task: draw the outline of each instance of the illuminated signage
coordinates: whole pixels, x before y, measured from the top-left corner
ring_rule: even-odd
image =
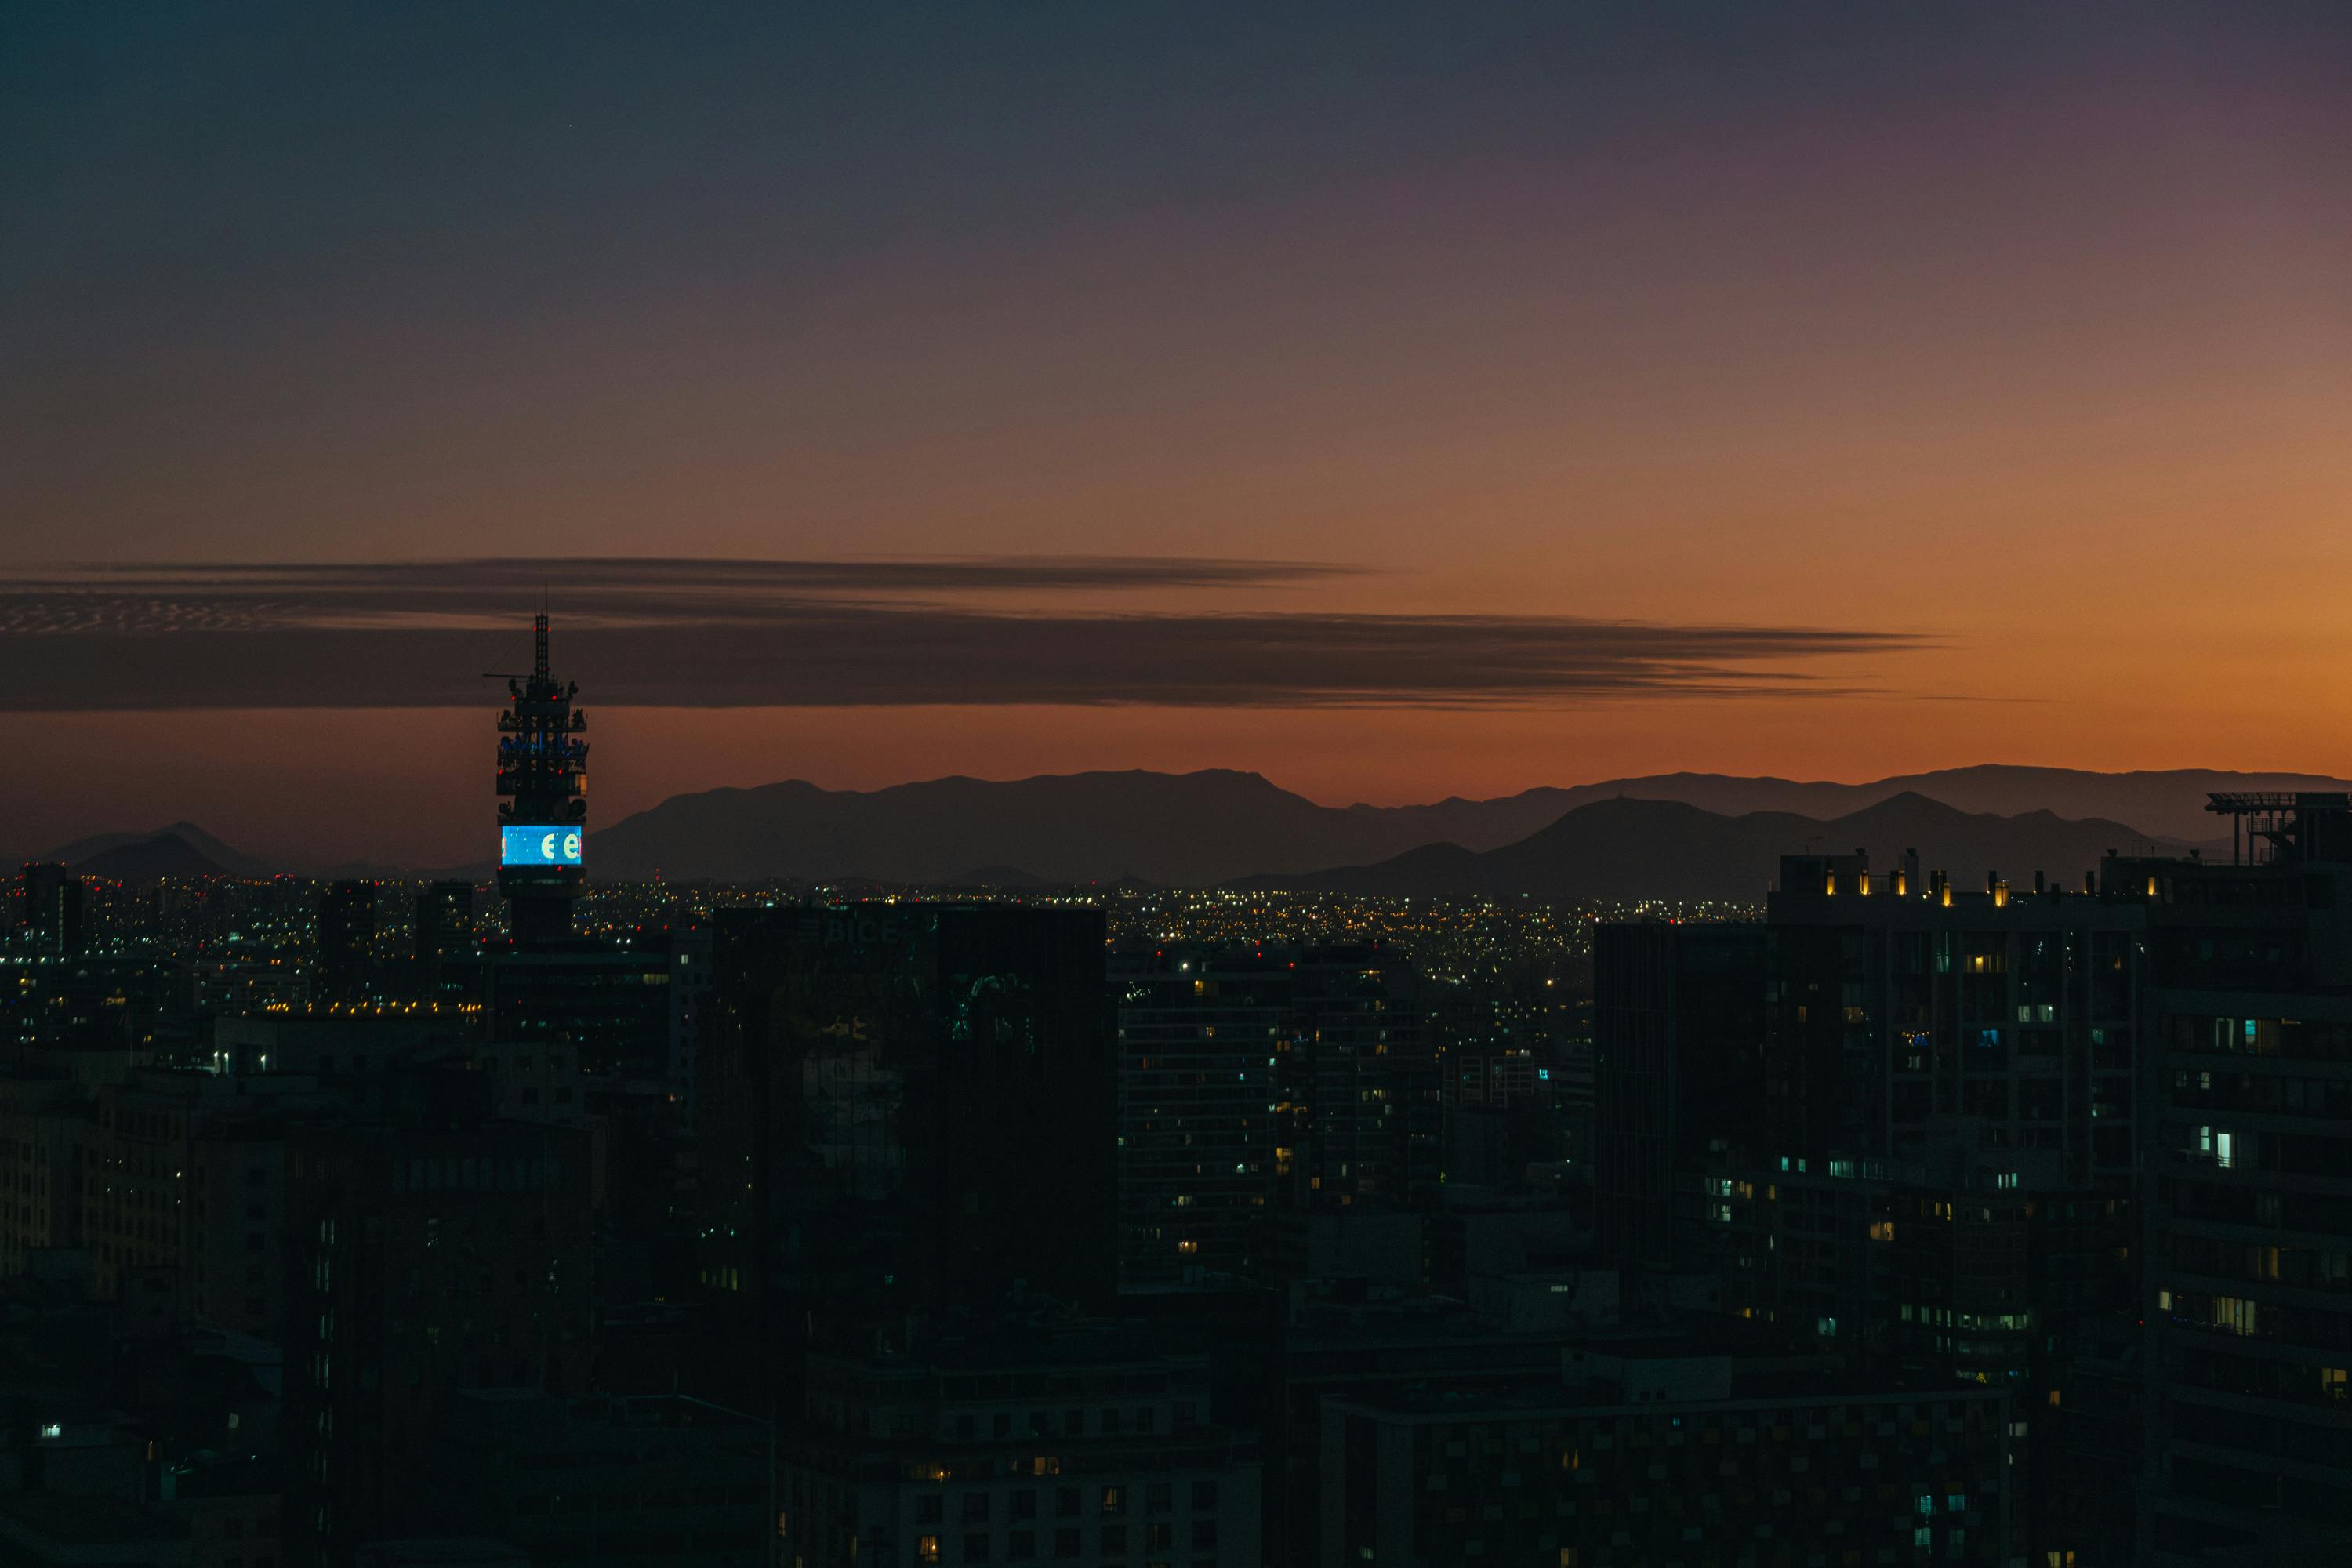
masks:
[[[541,826],[509,826],[500,827],[502,866],[531,866],[578,867],[582,862],[582,835],[580,829]]]

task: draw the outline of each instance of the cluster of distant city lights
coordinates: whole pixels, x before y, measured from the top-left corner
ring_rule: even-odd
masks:
[[[1762,918],[1761,906],[1738,902],[1650,900],[1555,904],[1536,899],[1417,898],[1323,892],[1124,888],[881,888],[869,884],[686,884],[649,881],[592,885],[576,908],[582,935],[624,942],[641,931],[699,927],[725,910],[867,899],[916,902],[1004,902],[1103,909],[1112,945],[1202,942],[1274,945],[1376,942],[1405,946],[1437,979],[1523,964],[1575,969],[1589,962],[1591,928],[1598,921],[1628,920],[1746,921]],[[310,946],[325,881],[283,876],[267,880],[165,879],[147,884],[92,879],[92,949],[121,956],[158,955],[191,963],[251,964]],[[415,897],[425,884],[379,882],[375,944],[387,958],[408,951]],[[484,883],[475,904],[478,932],[488,939],[504,935],[505,911],[492,884]]]

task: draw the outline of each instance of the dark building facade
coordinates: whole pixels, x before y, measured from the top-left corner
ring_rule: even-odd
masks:
[[[699,1047],[700,1275],[724,1313],[787,1378],[810,1325],[855,1332],[923,1307],[980,1305],[1017,1289],[1070,1302],[1107,1301],[1115,1288],[1116,1087],[1101,914],[1085,910],[905,903],[862,903],[746,911],[717,921]]]
[[[31,861],[23,866],[20,873],[21,925],[34,952],[54,957],[71,955],[82,950],[85,934],[87,891],[82,879],[60,864]]]
[[[429,994],[436,994],[446,971],[472,955],[478,939],[473,882],[461,879],[442,879],[426,884],[417,894],[413,926],[413,955],[418,984]]]
[[[1422,979],[1409,953],[1388,945],[1308,949],[1297,955],[1291,998],[1293,1023],[1277,1052],[1282,1136],[1277,1141],[1277,1174],[1286,1180],[1285,1207],[1308,1211],[1423,1211],[1435,1205],[1443,1175],[1441,1073],[1426,1020]]]
[[[318,905],[314,988],[321,998],[352,999],[364,995],[371,988],[377,968],[375,946],[378,931],[378,887],[373,881],[347,879],[332,882]]]
[[[1223,1275],[1255,1279],[1264,1265],[1269,1232],[1268,1205],[1276,1195],[1277,1050],[1288,1038],[1292,974],[1287,959],[1252,950],[1203,948],[1115,954],[1111,960],[1118,1050],[1118,1276],[1122,1289],[1176,1284]]]
[[[1673,1216],[1675,1173],[1723,1154],[1749,1135],[1762,1091],[1768,932],[1755,924],[1648,923],[1600,925],[1594,937],[1595,1226],[1601,1252],[1636,1290],[1643,1275],[1688,1262],[1688,1239],[1678,1236]]]
[[[2074,1552],[2077,1568],[2125,1561],[2132,1509],[2126,1457],[2112,1450],[2130,1419],[2079,1426],[2045,1446],[2068,1399],[2129,1403],[2130,1380],[2115,1376],[2115,1353],[2134,1319],[2138,1088],[2148,966],[2145,901],[2116,876],[2097,890],[1956,889],[1910,858],[1878,878],[1861,856],[1787,856],[1761,926],[1605,928],[1595,944],[1600,1229],[1614,1256],[1682,1273],[1673,1295],[1792,1332],[1871,1378],[2007,1388],[2016,1399],[2017,1541],[2032,1557]],[[1748,1071],[1693,1085],[1694,1034]],[[1657,1131],[1708,1089],[1724,1090],[1670,1146]],[[1716,966],[1684,973],[1692,943],[1709,943]],[[2104,1452],[2104,1464],[2069,1471],[2080,1455]]]
[[[1963,893],[1906,868],[1874,885],[1862,857],[1787,857],[1767,913],[1771,943],[1762,1137],[1770,1152],[1827,1157],[1903,1158],[1942,1140],[1954,1119],[1975,1123],[1987,1148],[2058,1154],[2064,1180],[2086,1189],[2127,1191],[2136,1160],[2131,1106],[2146,911],[2129,896],[2008,889]]]
[[[1119,1264],[1122,1285],[1147,1289],[1223,1276],[1260,1280],[1297,1277],[1312,1252],[1313,1215],[1335,1222],[1433,1210],[1442,1177],[1441,1083],[1416,971],[1406,954],[1381,946],[1196,945],[1123,952],[1112,959],[1119,1046]]]
[[[2308,795],[2216,796],[2212,808],[2232,819],[2242,863],[2117,862],[2110,875],[2146,900],[2158,973],[2146,1093],[2147,1202],[2144,1210],[2145,1550],[2154,1564],[2229,1562],[2301,1564],[2352,1560],[2352,798]]]
[[[1259,1469],[1255,1438],[1212,1423],[1209,1356],[1171,1347],[1160,1336],[1084,1323],[1019,1326],[917,1343],[910,1352],[812,1357],[804,1424],[782,1447],[778,1506],[786,1560],[818,1568],[1064,1561],[1100,1564],[1182,1563],[1193,1568],[1255,1568],[1259,1555]]]
[[[511,1542],[532,1563],[625,1563],[640,1568],[767,1568],[778,1533],[772,1510],[771,1435],[768,1423],[704,1401],[676,1395],[565,1399],[530,1387],[470,1390],[455,1396],[447,1436],[435,1449],[428,1528],[444,1536],[488,1538]]]
[[[1507,1395],[1422,1388],[1331,1403],[1324,1411],[1321,1565],[1334,1568],[1364,1563],[1426,1565],[1517,1563],[1600,1568],[1674,1563],[1960,1563],[2003,1568],[2012,1562],[2007,1393],[1988,1388],[1891,1392],[1721,1355],[1603,1345],[1567,1352],[1553,1388],[1521,1386]]]
[[[465,1391],[518,1387],[569,1396],[587,1393],[593,1350],[589,1135],[580,1129],[500,1121],[491,1115],[484,1074],[422,1069],[388,1078],[373,1106],[352,1117],[297,1130],[288,1138],[285,1365],[286,1542],[290,1563],[325,1565],[349,1562],[361,1542],[416,1532],[428,1512],[433,1455],[467,1412]]]

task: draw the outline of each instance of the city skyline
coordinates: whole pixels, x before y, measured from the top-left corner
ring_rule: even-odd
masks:
[[[1681,769],[1850,780],[1973,763],[2352,771],[2337,706],[2352,423],[2347,27],[2328,7],[2101,18],[2004,6],[1934,16],[1487,12],[1441,25],[1421,13],[940,16],[877,29],[725,12],[667,24],[628,10],[383,16],[347,27],[260,11],[233,22],[81,11],[28,18],[6,65],[5,219],[0,536],[6,731],[41,767],[0,769],[0,803],[26,847],[188,816],[234,838],[263,820],[332,835],[352,811],[418,819],[385,854],[425,864],[471,852],[473,694],[399,700],[418,743],[349,766],[385,713],[142,694],[135,660],[207,676],[187,621],[76,641],[58,605],[174,562],[346,569],[376,583],[425,562],[541,563],[585,637],[604,598],[566,580],[613,560],[896,565],[821,597],[884,600],[890,615],[800,616],[768,652],[940,631],[958,675],[1005,612],[1057,621],[1001,689],[924,704],[904,678],[870,703],[798,657],[769,701],[711,709],[626,689],[655,672],[577,643],[615,762],[599,811],[621,814],[681,791],[802,777],[834,787],[1124,767],[1251,769],[1323,802],[1397,804]],[[1057,684],[1097,616],[1154,617],[1152,634],[1266,636],[1276,664],[1375,626],[1427,680],[1332,700],[1192,679],[1212,658],[1180,639],[1142,682]],[[1461,620],[1517,633],[1634,625],[1682,653],[1728,627],[1783,639],[1738,679],[1518,683],[1444,640]],[[355,691],[386,674],[367,657],[315,666],[259,640],[243,654]],[[1028,568],[1105,561],[1260,569],[1075,580]],[[742,647],[709,637],[667,644],[673,683]],[[505,626],[539,606],[519,580],[480,621]],[[138,748],[169,751],[171,769],[121,769]],[[994,584],[937,568],[1015,564]]]

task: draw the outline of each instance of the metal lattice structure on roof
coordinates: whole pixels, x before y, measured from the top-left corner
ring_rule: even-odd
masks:
[[[2352,793],[2334,792],[2210,792],[2207,811],[2217,814],[2242,816],[2310,809],[2352,809]]]
[[[2306,858],[2310,851],[2301,820],[2306,814],[2352,812],[2352,792],[2210,792],[2206,810],[2232,817],[2232,863],[2273,863]]]

